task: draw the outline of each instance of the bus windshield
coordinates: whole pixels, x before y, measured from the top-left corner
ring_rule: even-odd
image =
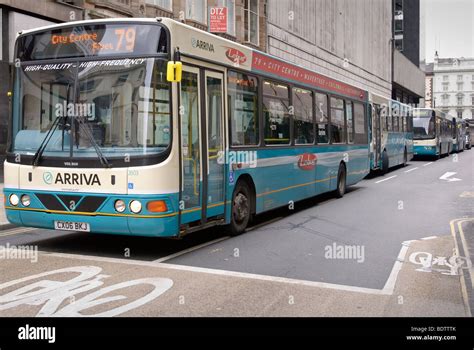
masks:
[[[414,138],[415,140],[426,139],[430,139],[435,138],[435,117],[413,117],[413,126]]]
[[[166,60],[150,58],[108,60],[36,64],[17,67],[14,97],[14,120],[18,120],[13,151],[17,153],[35,154],[57,118],[61,119],[59,126],[53,133],[44,151],[44,156],[69,157],[71,152],[78,157],[96,157],[95,142],[106,157],[117,157],[126,154],[130,156],[156,154],[166,150],[170,141],[170,87],[166,79]]]

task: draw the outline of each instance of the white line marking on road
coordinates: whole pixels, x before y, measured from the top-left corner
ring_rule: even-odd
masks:
[[[430,162],[428,163],[427,163],[423,165],[424,167],[429,165],[433,163],[434,162]]]
[[[408,173],[417,169],[418,169],[420,168],[416,167],[405,171],[405,173]]]
[[[37,230],[37,228],[20,228],[18,229],[14,229],[5,231],[5,232],[0,234],[0,237],[3,237],[17,234],[24,233]]]
[[[426,237],[420,239],[422,240],[429,240],[437,238],[437,236],[430,236]]]
[[[394,264],[391,272],[388,279],[387,280],[382,291],[385,291],[386,294],[392,295],[394,290],[397,278],[399,273],[401,269],[407,252],[412,241],[412,240],[408,241],[404,241],[402,244],[402,247],[397,258],[397,260]]]
[[[389,180],[393,178],[397,177],[397,175],[393,175],[393,176],[374,182],[377,183],[375,184],[379,183]]]
[[[452,176],[456,174],[456,172],[446,172],[446,173],[442,175],[439,179],[444,180],[449,182],[458,181],[462,181],[461,179],[457,178],[449,178]]]
[[[167,256],[157,259],[152,262],[156,263],[160,263],[180,256],[191,252],[222,241],[226,240],[231,237],[229,236],[225,236],[199,245],[183,250]]]
[[[99,261],[111,263],[115,263],[145,266],[201,273],[224,276],[251,279],[256,280],[291,284],[339,290],[369,294],[382,295],[392,295],[393,293],[396,281],[408,248],[411,241],[406,241],[405,240],[387,281],[382,289],[377,289],[352,286],[313,281],[294,279],[289,278],[238,272],[225,270],[197,267],[191,266],[162,263],[154,261],[150,262],[138,260],[104,257],[98,257],[86,255],[62,253],[40,252],[45,255],[60,258],[79,259],[93,261]]]

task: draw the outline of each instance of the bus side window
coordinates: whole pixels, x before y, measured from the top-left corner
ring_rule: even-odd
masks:
[[[317,144],[329,144],[329,135],[328,110],[328,99],[327,95],[319,93],[315,93],[315,104],[316,126]]]
[[[363,104],[358,102],[353,102],[353,106],[354,128],[354,143],[359,144],[368,144],[367,125],[366,120],[365,109]]]

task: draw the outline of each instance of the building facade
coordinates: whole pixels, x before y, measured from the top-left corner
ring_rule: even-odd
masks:
[[[420,0],[392,0],[392,7],[393,19],[392,23],[393,39],[393,60],[392,91],[392,98],[396,100],[411,104],[419,104],[421,99],[425,98],[425,77],[424,73],[420,68]]]
[[[434,106],[444,111],[463,119],[474,119],[474,58],[440,58],[436,54],[433,69],[433,94]]]
[[[5,151],[9,103],[7,95],[10,85],[13,62],[13,45],[18,31],[54,23],[85,19],[132,17],[169,17],[210,32],[209,14],[212,7],[227,7],[227,32],[216,34],[326,75],[383,96],[392,96],[400,101],[414,103],[424,96],[424,75],[413,62],[416,58],[406,54],[420,47],[416,29],[416,5],[402,4],[404,26],[404,54],[395,48],[394,29],[395,0],[361,0],[355,1],[337,0],[101,0],[0,0],[0,25],[3,45],[0,50],[0,155]]]

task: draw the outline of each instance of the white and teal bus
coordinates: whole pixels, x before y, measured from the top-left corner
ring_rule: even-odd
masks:
[[[414,156],[426,156],[438,158],[449,155],[452,151],[453,147],[453,139],[452,137],[454,130],[453,124],[449,117],[443,112],[436,109],[422,108],[414,109],[413,125],[414,139]]]
[[[371,170],[379,170],[383,173],[387,172],[389,168],[405,164],[413,158],[413,107],[388,98],[371,93],[369,93],[371,142],[370,144],[371,156]]]
[[[161,237],[177,237],[213,225],[228,225],[232,234],[243,233],[252,216],[305,198],[332,191],[341,198],[347,187],[357,183],[369,173],[370,167],[367,91],[172,20],[164,19],[118,19],[71,22],[20,33],[16,41],[12,107],[11,139],[5,165],[5,195],[8,220],[17,225],[98,233]]]
[[[465,127],[464,123],[462,119],[457,117],[452,117],[453,132],[452,136],[453,140],[453,145],[452,152],[458,152],[456,153],[462,152],[464,151],[466,142],[465,135]]]

